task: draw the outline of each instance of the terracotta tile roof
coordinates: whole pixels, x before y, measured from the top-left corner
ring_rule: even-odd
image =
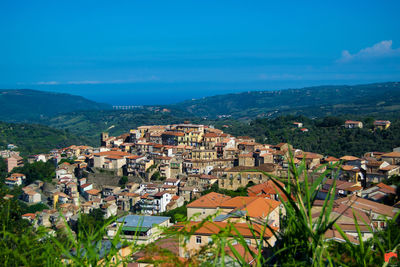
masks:
[[[210,193],[205,195],[187,205],[188,208],[215,208],[219,207],[220,204],[226,200],[230,199],[231,197],[221,194],[213,192]]]
[[[15,173],[11,174],[11,177],[25,177],[25,174],[18,173]]]
[[[339,159],[331,156],[330,156],[326,158],[325,157],[325,161],[330,162],[335,161],[339,161]]]
[[[375,186],[378,186],[380,188],[385,190],[385,192],[393,194],[396,194],[396,189],[390,186],[383,183],[380,183]]]
[[[244,139],[242,140],[249,139],[254,139],[248,136],[239,136],[236,138],[240,139]]]
[[[207,133],[206,133],[202,136],[205,138],[215,138],[221,136],[219,134],[211,132]]]
[[[359,121],[357,121],[347,120],[346,119],[345,124],[357,124],[361,122]]]
[[[248,146],[254,146],[258,144],[251,142],[250,142],[241,142],[238,144]]]
[[[400,152],[392,152],[384,154],[383,153],[382,157],[399,158],[400,158]]]
[[[218,177],[211,175],[202,174],[201,176],[200,174],[200,179],[206,179],[210,180],[214,179],[218,179]]]
[[[111,156],[106,156],[107,159],[123,159],[123,157],[118,155],[109,155]]]
[[[157,156],[159,157],[155,157],[155,159],[164,160],[171,160],[172,158],[173,157],[163,156]]]
[[[163,182],[166,182],[175,183],[179,181],[178,179],[168,178],[170,179],[167,179]]]
[[[85,192],[91,195],[97,195],[102,191],[95,189],[90,189],[92,190],[88,190]]]
[[[341,168],[342,170],[347,171],[360,171],[359,168],[356,167],[351,165],[342,165]]]
[[[25,213],[27,214],[23,214],[22,217],[26,218],[35,219],[36,215],[37,214],[31,213]]]
[[[378,214],[385,215],[391,217],[392,217],[396,214],[397,210],[395,208],[379,203],[370,200],[364,199],[354,195],[351,196],[335,200],[336,203],[345,205],[353,207],[355,209],[362,210],[366,212],[372,211]]]
[[[341,242],[346,242],[346,241],[338,231],[329,229],[324,234],[324,240],[330,240],[332,239]],[[351,243],[355,244],[359,244],[359,242],[354,236],[346,234],[346,236]]]
[[[344,190],[352,192],[358,191],[364,189],[360,186],[352,186],[350,187],[344,188]]]
[[[346,161],[350,161],[359,160],[361,159],[353,156],[346,155],[346,156],[341,157],[340,159]]]
[[[182,136],[186,135],[182,132],[177,132],[167,131],[162,134],[162,135],[177,136]]]
[[[395,165],[387,165],[389,166],[381,167],[380,170],[388,171],[393,170],[399,168],[399,166]]]
[[[285,202],[287,198],[284,194],[276,185],[273,181],[269,180],[267,182],[252,186],[247,189],[248,195],[251,196],[258,196],[265,197],[273,195],[279,193]],[[283,183],[278,181],[277,181],[283,188],[285,187]]]
[[[133,154],[131,154],[126,152],[120,151],[103,151],[105,152],[93,153],[94,156],[108,156],[106,157],[115,156],[129,156]]]
[[[233,249],[241,256],[246,262],[248,264],[249,264],[251,267],[254,260],[255,260],[253,256],[252,255],[244,246],[240,244],[237,244],[232,246],[234,248],[229,247],[229,246],[225,249],[225,253],[231,257],[231,258],[236,259]],[[254,253],[253,255],[258,255],[259,252],[258,251],[256,247],[249,245],[248,244],[248,249],[252,251]]]
[[[185,227],[188,231],[196,229],[194,232],[195,235],[204,235],[209,236],[215,234],[217,234],[231,226],[235,228],[243,237],[248,238],[260,237],[260,235],[263,231],[263,227],[257,224],[249,225],[245,223],[237,223],[233,224],[225,222],[210,222],[206,221],[202,226],[200,226],[201,222],[191,222],[183,227],[182,223],[174,226],[181,228]],[[266,228],[264,234],[264,238],[269,238],[273,236],[273,234],[270,229]],[[236,236],[237,232],[233,229],[230,233],[232,236]],[[271,228],[276,229],[272,225]]]
[[[159,192],[153,195],[156,197],[162,197],[163,195],[168,193],[168,194],[170,193],[166,191],[163,191]]]
[[[253,153],[249,153],[245,154],[241,154],[237,156],[240,158],[242,157],[243,158],[252,158],[253,157]]]
[[[383,161],[370,160],[365,164],[368,166],[374,167],[378,167],[382,165],[383,163]]]
[[[267,199],[262,197],[258,197],[254,199],[243,205],[238,207],[232,211],[233,213],[238,211],[242,211],[244,212],[249,216],[253,218],[264,218],[267,216],[280,205],[280,202],[276,201],[277,200]],[[224,203],[221,205],[225,205],[225,201]],[[250,198],[252,197],[247,197]]]
[[[109,202],[107,201],[112,201],[116,200],[115,196],[109,196],[105,198],[104,201]]]
[[[225,201],[220,204],[220,207],[223,208],[232,208],[232,209],[241,207],[253,201],[259,197],[250,197],[242,196],[238,196],[233,198],[232,198]]]
[[[87,184],[84,184],[80,186],[81,188],[85,188],[93,184],[89,183],[85,183]]]

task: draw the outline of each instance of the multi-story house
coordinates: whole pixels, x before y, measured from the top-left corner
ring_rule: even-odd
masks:
[[[397,152],[393,151],[395,152],[386,153],[381,155],[381,159],[386,162],[392,165],[400,165],[400,152]]]
[[[102,196],[105,197],[111,196],[115,196],[121,191],[121,187],[117,186],[104,185],[102,188]]]
[[[163,132],[161,138],[162,136],[162,144],[164,145],[168,145],[177,146],[181,144],[185,144],[185,140],[184,139],[185,135],[184,132],[172,131],[165,131],[167,132]]]
[[[367,183],[379,183],[385,180],[391,176],[400,173],[400,166],[396,165],[391,165],[388,163],[384,161],[382,161],[368,160],[366,164],[366,179]]]
[[[132,241],[139,245],[148,244],[152,243],[160,237],[162,233],[162,227],[170,227],[170,217],[153,216],[133,215],[128,215],[118,219],[116,223],[112,224],[108,229],[107,233],[110,238],[114,237],[120,228],[122,227],[120,236],[123,240]]]
[[[146,156],[131,155],[126,157],[126,165],[124,171],[126,175],[137,175],[144,176],[147,169],[149,167],[153,164],[153,160],[148,159]]]
[[[267,181],[268,179],[267,173],[275,175],[277,174],[277,166],[274,164],[267,163],[256,167],[242,166],[237,166],[226,170],[224,175],[220,177],[219,182],[219,187],[224,189],[235,190],[241,187],[246,187],[250,181],[255,184],[259,184]]]
[[[350,128],[348,129],[355,128],[363,128],[363,123],[361,121],[357,121],[347,120],[345,122],[345,128]]]
[[[126,163],[126,159],[128,156],[132,156],[132,154],[126,152],[120,151],[105,151],[103,152],[93,153],[94,160],[93,161],[93,166],[90,167],[108,169],[117,171],[117,175],[122,175],[122,168]]]
[[[195,160],[212,160],[217,159],[217,151],[213,149],[193,149],[191,155],[192,153],[192,159]]]
[[[116,195],[117,199],[116,203],[119,209],[125,211],[133,211],[136,204],[140,199],[140,195],[135,193],[129,192],[122,192]]]
[[[375,129],[378,129],[385,130],[389,128],[391,124],[391,122],[387,120],[376,120],[375,122],[374,120],[374,125]]]
[[[7,166],[7,172],[11,172],[14,168],[21,167],[24,165],[23,162],[23,158],[19,156],[19,153],[15,154],[16,153],[12,153],[11,152],[10,157],[6,158],[5,159]]]
[[[218,234],[222,229],[226,229],[230,226],[228,222],[207,222],[203,224],[199,222],[192,222],[189,224],[181,224],[175,225],[176,228],[180,227],[183,231],[191,233],[193,232],[189,239],[185,238],[180,240],[181,244],[179,246],[179,255],[182,257],[189,257],[198,253],[205,246],[213,242],[212,236]],[[240,233],[241,238],[243,238],[250,247],[258,247],[259,241],[262,240],[261,247],[274,246],[276,239],[272,232],[267,227],[264,232],[262,226],[257,224],[235,223],[233,225],[235,230],[232,230],[229,234],[227,242],[232,244],[236,244],[235,237]]]

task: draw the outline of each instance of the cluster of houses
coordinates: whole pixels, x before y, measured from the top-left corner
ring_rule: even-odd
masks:
[[[389,128],[391,124],[391,122],[387,120],[375,120],[373,124],[373,125],[375,129],[385,130]],[[363,128],[364,124],[360,121],[346,120],[345,123],[344,127],[350,129],[355,128]]]
[[[337,178],[334,209],[331,216],[342,216],[337,223],[355,244],[359,242],[352,212],[348,208],[351,204],[362,221],[362,238],[370,238],[369,228],[380,229],[385,227],[385,216],[391,218],[397,212],[398,202],[393,206],[386,205],[388,200],[397,201],[396,188],[382,183],[391,176],[400,174],[400,150],[395,148],[392,152],[368,152],[362,157],[347,155],[339,158],[296,149],[286,143],[274,145],[257,143],[254,138],[246,136],[233,136],[211,126],[183,123],[184,124],[142,126],[119,136],[110,136],[106,133],[101,133],[101,147],[73,146],[52,151],[47,155],[36,155],[33,160],[42,160],[67,158],[74,159],[73,163],[65,162],[57,165],[56,175],[52,184],[38,181],[24,187],[22,199],[29,203],[43,202],[49,205],[49,209],[23,216],[35,224],[50,227],[62,227],[61,213],[69,224],[76,224],[79,212],[88,213],[95,209],[102,209],[105,217],[123,214],[129,214],[118,220],[108,231],[111,238],[120,226],[125,239],[132,240],[138,237],[141,244],[155,242],[161,234],[156,225],[196,229],[184,247],[179,240],[177,255],[184,258],[197,253],[202,246],[211,242],[212,236],[229,223],[233,223],[251,246],[255,246],[257,237],[252,234],[246,221],[250,217],[260,227],[266,223],[279,232],[280,217],[283,207],[278,193],[282,193],[270,179],[270,175],[287,178],[290,165],[298,166],[304,162],[306,170],[317,175],[330,169],[333,176]],[[187,204],[187,216],[192,222],[188,225],[173,224],[169,217],[156,216]],[[333,181],[331,176],[324,180],[312,213],[314,218],[318,218],[323,202]],[[209,189],[214,185],[229,190],[247,188],[248,196],[232,197],[213,192],[203,195],[204,191]],[[98,182],[90,173],[108,173],[112,176],[127,177],[128,182],[122,184]],[[24,185],[24,174],[15,173],[5,180],[9,187]],[[276,240],[269,230],[264,233],[264,240],[272,246]],[[325,238],[340,240],[340,234],[331,230]],[[198,225],[203,218],[212,218],[209,223]],[[295,122],[296,127],[303,128],[301,123]],[[360,127],[353,123],[350,128]]]

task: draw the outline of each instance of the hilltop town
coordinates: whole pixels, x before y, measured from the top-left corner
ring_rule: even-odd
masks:
[[[319,216],[323,202],[329,193],[329,189],[335,180],[335,199],[333,213],[342,215],[337,223],[341,226],[348,239],[355,243],[360,242],[352,212],[346,209],[351,206],[363,220],[361,234],[363,241],[371,237],[370,226],[377,230],[386,228],[386,218],[393,218],[400,208],[398,191],[395,185],[383,183],[400,174],[400,148],[395,148],[390,152],[365,151],[365,155],[361,158],[346,154],[339,158],[298,149],[286,143],[272,144],[260,144],[248,136],[233,136],[211,126],[186,123],[181,124],[141,126],[119,136],[110,136],[105,132],[101,134],[99,147],[73,145],[62,149],[54,149],[45,154],[30,156],[28,162],[54,162],[56,169],[52,182],[37,180],[27,183],[25,174],[12,171],[23,164],[22,158],[10,148],[1,154],[7,159],[9,176],[4,181],[9,188],[22,187],[21,196],[6,195],[4,199],[16,197],[29,205],[40,203],[47,205],[47,209],[21,215],[36,227],[42,226],[54,230],[64,228],[66,223],[71,226],[78,224],[80,213],[89,214],[96,210],[100,211],[104,218],[118,218],[117,222],[109,227],[104,240],[111,239],[122,225],[122,239],[143,244],[157,243],[162,233],[159,227],[181,227],[176,217],[171,216],[174,210],[180,210],[195,230],[185,246],[178,242],[175,254],[183,259],[195,254],[211,241],[211,235],[233,223],[253,249],[257,250],[257,237],[253,237],[246,221],[251,217],[259,228],[266,223],[279,233],[281,214],[284,210],[282,202],[288,200],[282,190],[286,185],[280,181],[281,188],[270,177],[286,181],[291,167],[304,164],[311,182],[324,172],[329,173],[323,181],[312,211],[314,216]],[[324,237],[339,242],[345,241],[336,230],[331,230]],[[264,239],[273,247],[277,238],[270,231],[266,231]],[[346,121],[345,128],[363,127],[360,122]],[[391,123],[378,121],[377,125],[386,129]],[[293,122],[294,127],[303,128],[302,122]],[[143,256],[130,255],[136,260]],[[200,221],[209,219],[203,226]]]

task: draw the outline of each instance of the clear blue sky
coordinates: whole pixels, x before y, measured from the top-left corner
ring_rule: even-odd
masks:
[[[24,88],[68,92],[82,95],[95,100],[118,104],[146,104],[167,103],[221,93],[254,90],[265,90],[323,84],[350,84],[400,80],[400,1],[231,1],[150,1],[32,1],[0,1],[0,88]]]

